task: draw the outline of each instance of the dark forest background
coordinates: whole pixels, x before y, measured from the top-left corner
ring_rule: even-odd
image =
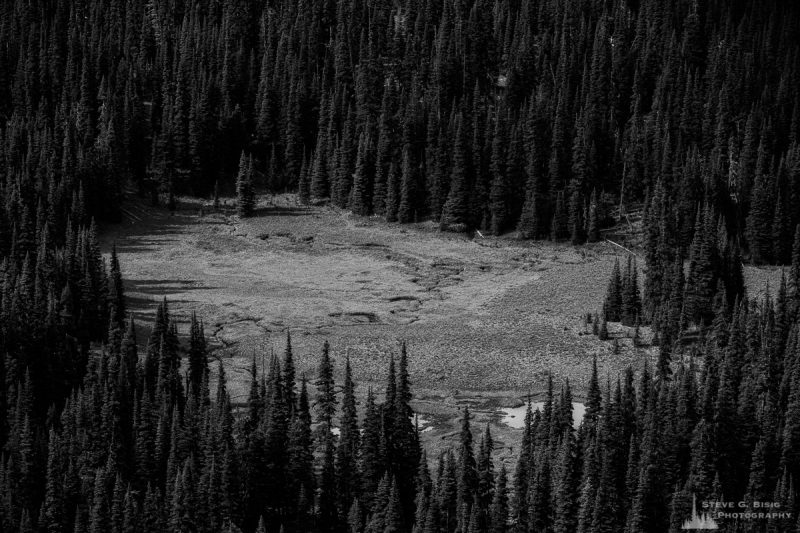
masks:
[[[792,518],[722,523],[728,531],[798,531],[800,477],[800,9],[789,1],[493,0],[206,1],[0,1],[0,530],[24,533],[347,531],[351,533],[678,532],[693,500],[776,501]],[[606,379],[594,374],[586,388],[586,415],[578,431],[571,426],[571,390],[568,382],[551,385],[542,412],[530,413],[518,464],[509,472],[493,463],[491,435],[487,427],[475,446],[466,411],[458,448],[439,457],[425,457],[410,414],[409,358],[403,348],[389,368],[385,392],[357,407],[346,361],[333,362],[323,346],[317,376],[295,376],[290,338],[283,357],[271,360],[266,371],[254,363],[247,406],[233,407],[226,392],[223,368],[210,372],[201,319],[195,319],[184,337],[162,302],[146,346],[138,348],[115,253],[105,258],[98,243],[98,224],[118,220],[126,195],[140,194],[173,207],[179,194],[209,197],[237,192],[242,215],[251,215],[253,191],[295,191],[302,203],[331,203],[359,214],[403,223],[434,219],[444,231],[517,232],[520,238],[570,240],[574,245],[601,239],[600,231],[631,210],[643,208],[644,292],[640,296],[636,263],[614,271],[602,315],[593,319],[601,339],[609,321],[652,327],[659,347],[658,364]],[[757,301],[747,298],[742,261],[788,265],[787,274],[773,296]],[[333,364],[345,366],[343,383],[334,383]]]
[[[3,2],[0,101],[5,205],[2,247],[8,248],[10,225],[31,225],[51,211],[51,225],[75,206],[74,223],[93,215],[113,220],[129,183],[144,193],[210,195],[231,190],[238,173],[250,176],[259,190],[297,190],[304,201],[327,199],[358,214],[377,214],[403,223],[432,217],[446,229],[520,230],[522,237],[594,240],[612,210],[646,202],[660,191],[669,209],[656,215],[674,228],[676,246],[689,247],[698,214],[707,203],[713,215],[753,261],[788,263],[794,227],[800,220],[799,179],[800,87],[798,10],[789,2],[583,0],[567,1],[439,1],[149,2],[113,0],[106,2]]]

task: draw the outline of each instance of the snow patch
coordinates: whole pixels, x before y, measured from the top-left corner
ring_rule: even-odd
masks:
[[[499,410],[502,414],[501,422],[513,428],[519,429],[524,428],[527,405],[523,405],[519,407],[505,408]],[[584,403],[572,402],[573,412],[573,424],[576,429],[579,426],[583,418],[585,411],[585,407]],[[532,402],[531,406],[533,410],[540,410],[544,407],[544,402]]]

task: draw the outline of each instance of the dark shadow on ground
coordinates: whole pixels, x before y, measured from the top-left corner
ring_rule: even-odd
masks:
[[[309,209],[304,207],[266,206],[268,207],[261,207],[254,210],[254,217],[285,216],[303,216],[309,214]]]

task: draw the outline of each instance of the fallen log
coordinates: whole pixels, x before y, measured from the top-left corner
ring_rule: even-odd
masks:
[[[634,255],[637,259],[640,258],[638,254],[627,248],[617,243],[606,238],[605,241],[620,248],[630,254]]]

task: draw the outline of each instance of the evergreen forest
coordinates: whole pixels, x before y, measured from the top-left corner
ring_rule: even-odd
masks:
[[[763,520],[720,520],[724,532],[800,532],[800,6],[785,0],[169,0],[1,0],[0,25],[0,531],[12,533],[618,533],[678,532],[697,501],[773,502],[783,514]],[[402,344],[390,360],[383,390],[360,391],[346,358],[335,358],[325,342],[314,375],[297,375],[289,333],[282,354],[254,356],[247,402],[232,403],[223,365],[215,365],[201,317],[192,316],[189,331],[180,331],[165,299],[147,326],[132,320],[116,251],[101,253],[101,229],[120,220],[125,199],[140,196],[174,210],[180,196],[236,195],[238,216],[258,216],[257,195],[289,191],[303,204],[326,205],[398,224],[434,221],[441,230],[583,244],[603,240],[604,230],[641,211],[642,259],[614,266],[602,311],[590,318],[602,342],[610,322],[652,329],[658,360],[610,377],[593,372],[587,385],[549,378],[541,411],[529,407],[516,463],[496,462],[490,427],[474,427],[465,408],[456,447],[434,457],[425,453],[411,407],[413,347]],[[763,298],[748,297],[742,264],[782,266],[782,282]],[[587,408],[582,423],[572,426],[573,387],[579,386]],[[145,326],[147,343],[137,344],[137,328]]]

